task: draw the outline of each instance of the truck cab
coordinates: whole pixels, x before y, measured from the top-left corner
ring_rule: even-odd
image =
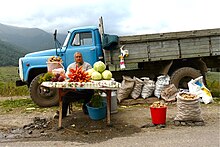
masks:
[[[39,79],[42,74],[47,72],[47,60],[52,56],[59,56],[63,59],[63,64],[65,71],[69,64],[74,63],[74,52],[81,52],[84,60],[92,65],[99,60],[104,60],[103,56],[101,38],[98,28],[93,26],[89,26],[85,27],[74,28],[68,31],[68,33],[63,45],[59,48],[30,53],[19,59],[19,70],[20,80],[15,82],[17,86],[26,85],[30,88],[30,95],[33,101],[38,105],[44,107],[52,106],[58,104],[58,95],[56,89],[45,88],[41,87],[39,83],[38,84]]]
[[[70,63],[74,62],[74,60],[73,56],[76,51],[81,52],[83,56],[84,61],[85,61],[91,64],[92,65],[97,61],[103,59],[103,55],[102,50],[100,35],[97,27],[91,27],[84,28],[86,27],[76,28],[69,30],[65,41],[62,48],[57,52],[57,56],[60,56],[63,60],[64,67],[67,67]]]

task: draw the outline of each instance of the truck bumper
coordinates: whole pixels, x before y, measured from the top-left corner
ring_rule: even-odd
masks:
[[[16,86],[21,86],[26,85],[28,84],[20,80],[17,80],[16,82]]]

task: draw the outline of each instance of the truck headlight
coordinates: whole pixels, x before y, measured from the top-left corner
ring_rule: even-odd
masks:
[[[19,75],[21,80],[23,81],[24,80],[23,77],[24,79],[23,72],[23,63],[20,57],[19,62]]]

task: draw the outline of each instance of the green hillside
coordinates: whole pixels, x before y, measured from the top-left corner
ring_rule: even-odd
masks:
[[[53,39],[53,33],[49,33],[43,30],[36,28],[28,28],[18,27],[14,26],[6,25],[0,23],[0,40],[7,42],[13,45],[21,47],[21,49],[25,49],[29,51],[27,52],[33,52],[48,49],[54,48],[55,47]],[[60,34],[59,33],[58,38],[61,43],[63,42],[66,35],[62,34]]]
[[[37,28],[27,28],[5,25],[0,23],[0,52],[1,52],[0,56],[1,62],[0,61],[0,66],[18,66],[18,59],[23,56],[27,53],[53,48],[55,47],[53,39],[53,34]],[[62,34],[58,35],[59,40],[62,44],[66,35]]]
[[[0,39],[3,41],[8,42],[14,45],[19,46],[30,51],[31,52],[35,51],[40,50],[46,49],[54,47],[53,38],[52,34],[50,34],[44,31],[37,28],[25,28],[12,26],[1,24],[0,25]]]
[[[6,42],[0,40],[0,60],[1,58],[0,66],[18,66],[18,59],[26,54],[28,52],[24,49],[19,48],[21,47],[16,47],[16,46]]]

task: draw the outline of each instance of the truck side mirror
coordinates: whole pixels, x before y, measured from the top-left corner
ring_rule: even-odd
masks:
[[[56,40],[57,32],[57,31],[56,29],[53,35],[54,35],[54,40]]]
[[[57,39],[57,31],[56,29],[54,33],[53,36],[54,34],[54,39],[56,51],[56,56],[57,54],[57,49],[60,49],[61,51],[61,44]]]

